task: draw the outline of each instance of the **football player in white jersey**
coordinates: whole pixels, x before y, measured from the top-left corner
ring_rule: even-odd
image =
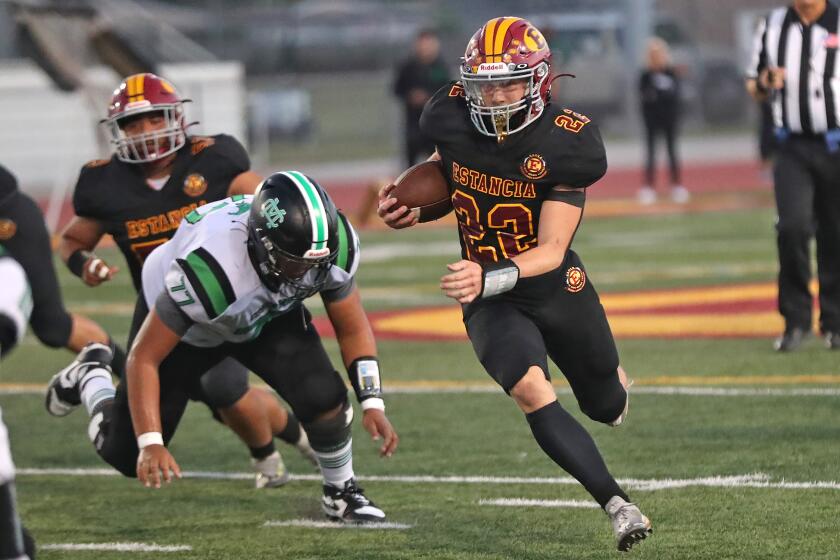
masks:
[[[48,393],[54,407],[84,402],[91,417],[88,433],[102,457],[126,476],[137,476],[148,488],[180,476],[180,468],[166,447],[180,421],[190,388],[207,369],[230,356],[261,377],[287,401],[309,436],[324,478],[322,507],[328,517],[347,522],[382,521],[386,516],[357,486],[352,465],[351,424],[353,413],[344,383],[330,362],[302,300],[319,292],[334,328],[349,377],[363,411],[363,425],[373,438],[382,440],[380,455],[390,456],[397,448],[398,436],[385,415],[374,337],[353,279],[359,262],[359,244],[355,231],[318,184],[298,171],[276,173],[267,178],[254,196],[239,195],[200,207],[185,217],[175,236],[148,256],[143,268],[143,297],[138,304],[132,328],[138,331],[127,362],[127,382],[114,389],[109,379],[107,346],[91,345],[81,352],[75,365],[65,370]]]
[[[0,358],[4,357],[17,343],[24,333],[32,308],[32,298],[28,282],[22,267],[0,246],[0,278],[3,288],[0,292]],[[21,560],[34,558],[34,541],[22,528],[16,509],[14,484],[15,472],[12,460],[7,431],[2,419],[2,409],[0,409],[0,560]]]

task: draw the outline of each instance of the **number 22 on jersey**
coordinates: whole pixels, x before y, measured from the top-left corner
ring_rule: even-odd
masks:
[[[479,207],[474,197],[456,189],[452,196],[453,207],[457,215],[468,259],[479,262],[495,261],[515,256],[537,245],[531,209],[520,203],[499,203],[492,207],[483,221]]]

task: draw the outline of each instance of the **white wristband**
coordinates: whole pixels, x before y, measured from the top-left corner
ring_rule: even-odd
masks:
[[[374,397],[372,398],[368,398],[364,400],[360,403],[362,410],[365,411],[371,409],[376,409],[381,411],[385,411],[385,404],[383,399]]]
[[[150,445],[164,445],[164,441],[160,432],[146,432],[137,437],[137,444],[139,449],[141,450]]]

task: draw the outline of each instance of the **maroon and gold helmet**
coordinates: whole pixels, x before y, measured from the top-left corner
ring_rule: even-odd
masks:
[[[483,134],[501,139],[526,127],[540,116],[549,100],[551,85],[551,52],[541,32],[528,21],[518,17],[498,17],[490,20],[475,33],[468,43],[461,67],[461,79],[473,124]],[[520,80],[527,81],[526,95],[519,101],[501,106],[492,106],[484,97],[489,88],[500,87]]]
[[[118,159],[132,163],[142,163],[154,161],[172,153],[184,146],[186,142],[186,123],[183,104],[189,100],[182,98],[171,83],[155,74],[145,73],[132,75],[124,79],[113,93],[108,110],[108,116],[102,122],[109,131],[112,146]],[[141,134],[127,135],[123,129],[127,121],[151,113],[158,113],[164,122],[163,128]]]

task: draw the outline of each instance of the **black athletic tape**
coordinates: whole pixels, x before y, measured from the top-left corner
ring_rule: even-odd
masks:
[[[71,254],[67,261],[67,267],[73,274],[81,278],[83,276],[84,266],[90,258],[94,256],[92,252],[82,249],[78,249]]]

